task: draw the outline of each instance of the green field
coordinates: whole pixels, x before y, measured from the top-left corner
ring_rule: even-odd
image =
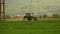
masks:
[[[46,21],[40,20],[42,21],[0,21],[0,34],[60,34],[60,20],[44,20]]]

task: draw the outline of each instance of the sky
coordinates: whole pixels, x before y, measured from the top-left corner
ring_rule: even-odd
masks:
[[[6,14],[12,15],[21,14],[19,15],[23,14],[22,15],[27,12],[31,12],[32,14],[32,12],[36,14],[41,13],[47,14],[48,13],[60,13],[60,0],[5,0],[5,8]]]

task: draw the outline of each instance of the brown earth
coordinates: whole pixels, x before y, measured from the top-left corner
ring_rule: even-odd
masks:
[[[24,21],[24,19],[22,18],[13,18],[9,19],[5,19],[8,21]],[[38,20],[60,20],[60,18],[38,18]],[[26,18],[25,20],[27,20]]]

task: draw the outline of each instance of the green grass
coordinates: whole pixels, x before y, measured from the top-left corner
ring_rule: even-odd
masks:
[[[60,20],[46,20],[44,21],[0,21],[0,34],[60,34]]]

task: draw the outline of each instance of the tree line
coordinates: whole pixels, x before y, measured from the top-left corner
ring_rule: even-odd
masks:
[[[38,18],[60,18],[60,14],[52,14],[52,16],[48,17],[48,15],[44,14],[43,16],[39,16]],[[35,18],[35,16],[31,16],[31,13],[26,13],[24,17],[23,16],[24,20],[26,18],[29,20],[33,20],[31,19],[37,20],[37,15]],[[10,19],[12,17],[10,15],[6,15],[5,17],[6,19]]]

